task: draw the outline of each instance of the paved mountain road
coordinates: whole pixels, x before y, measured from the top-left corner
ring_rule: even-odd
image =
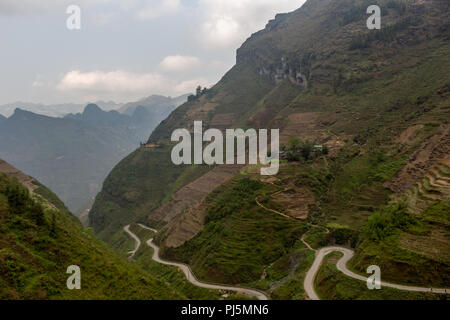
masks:
[[[134,240],[135,240],[135,246],[134,250],[128,252],[130,253],[127,254],[131,255],[129,257],[131,260],[135,255],[139,249],[141,245],[141,241],[140,240],[135,234],[130,231],[130,225],[128,225],[124,227],[124,231]]]
[[[314,288],[314,281],[325,256],[333,252],[339,252],[343,253],[343,257],[337,262],[337,269],[349,277],[358,280],[366,282],[368,278],[360,275],[359,275],[351,271],[347,268],[347,264],[353,257],[354,251],[346,248],[338,247],[325,247],[318,250],[313,264],[307,273],[304,282],[304,289],[308,296],[312,300],[320,300]],[[381,287],[388,287],[404,291],[436,293],[445,294],[450,293],[450,289],[430,288],[412,286],[400,285],[381,281]]]
[[[337,262],[337,269],[349,277],[362,281],[367,282],[367,278],[350,271],[347,267],[347,262],[351,260],[354,255],[354,251],[343,247],[325,247],[318,250],[314,249],[306,240],[306,232],[301,238],[302,243],[310,250],[315,252],[316,254],[313,264],[308,271],[304,280],[304,289],[310,300],[320,300],[314,288],[314,281],[325,257],[327,255],[333,252],[339,252],[343,253],[343,257]],[[381,281],[381,286],[394,288],[399,290],[415,292],[423,292],[445,294],[450,293],[450,289],[432,288],[399,285]],[[276,210],[267,208],[260,203],[256,196],[255,200],[258,206],[266,210],[290,219],[294,219]],[[309,224],[312,228],[317,226]],[[329,233],[328,228],[326,233]]]
[[[179,268],[185,275],[187,280],[191,283],[196,286],[208,289],[232,291],[262,300],[268,300],[269,298],[264,292],[253,289],[245,288],[241,287],[221,285],[217,284],[213,284],[202,282],[197,279],[188,265],[183,264],[164,260],[159,257],[159,247],[153,243],[153,239],[149,239],[146,244],[154,250],[152,258],[155,262],[165,265],[173,266]],[[141,242],[139,238],[134,233],[130,231],[130,224],[123,229],[129,236],[135,240],[135,249],[129,253],[131,254],[130,258],[134,257],[134,256],[139,249]],[[140,227],[157,233],[157,230],[151,228],[141,224],[138,224]]]
[[[354,251],[350,249],[341,247],[327,247],[316,250],[311,247],[305,240],[304,235],[301,240],[309,249],[316,252],[315,260],[308,271],[304,280],[304,289],[310,300],[320,300],[314,288],[314,282],[317,274],[322,264],[325,257],[332,252],[341,252],[343,255],[336,264],[337,269],[349,277],[358,280],[366,282],[367,278],[353,272],[347,268],[347,263],[354,257]],[[208,289],[233,291],[242,294],[256,298],[260,300],[268,300],[269,298],[264,292],[253,289],[215,284],[202,282],[197,279],[188,265],[169,261],[161,259],[159,255],[159,247],[150,238],[146,244],[154,250],[152,258],[155,262],[165,265],[173,266],[179,268],[185,275],[187,280],[194,285],[200,287]],[[446,294],[450,293],[450,289],[430,288],[401,285],[381,281],[381,286],[388,287],[404,291]],[[131,258],[133,258],[141,245],[139,237],[129,230],[130,225],[124,227],[124,231],[135,241],[135,249],[129,252]],[[142,224],[137,224],[142,228],[152,231],[156,234],[157,230],[146,226]]]

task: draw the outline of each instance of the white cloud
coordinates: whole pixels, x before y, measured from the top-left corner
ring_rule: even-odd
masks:
[[[182,78],[176,79],[156,73],[134,73],[120,70],[107,72],[99,71],[82,72],[78,70],[73,70],[64,75],[56,87],[59,91],[69,96],[76,96],[77,94],[86,98],[97,100],[102,99],[115,99],[121,101],[126,101],[153,94],[174,95],[178,95],[193,92],[198,85],[205,87],[210,87],[216,82],[205,78]],[[41,85],[37,81],[36,85]]]
[[[262,29],[269,20],[274,18],[275,14],[285,12],[289,12],[299,8],[306,0],[207,0],[199,0],[199,9],[202,11],[201,16],[200,28],[201,33],[200,40],[206,48],[210,48],[214,49],[221,48],[235,48],[244,42],[252,33]]]
[[[203,37],[202,39],[207,45],[211,45],[214,47],[230,47],[237,44],[238,41],[243,37],[244,31],[238,21],[237,21],[231,16],[217,14],[212,16],[203,23],[202,28]]]
[[[154,73],[141,74],[122,71],[103,72],[103,71],[82,72],[75,70],[67,73],[59,83],[57,88],[62,91],[80,90],[83,91],[110,92],[149,92],[162,90],[165,83],[166,82],[161,75]]]
[[[189,70],[194,68],[200,65],[200,61],[197,57],[177,55],[173,55],[175,56],[168,56],[165,58],[163,60],[159,65],[159,66],[163,71],[170,72],[180,72]]]
[[[156,18],[162,16],[176,13],[181,7],[181,0],[147,0],[145,6],[138,11],[137,14],[138,19],[143,20],[147,20]]]

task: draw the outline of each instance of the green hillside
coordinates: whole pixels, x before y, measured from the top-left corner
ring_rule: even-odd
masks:
[[[31,193],[16,180],[0,172],[0,299],[151,299],[171,299],[183,297],[164,283],[154,278],[137,266],[120,257],[105,245],[95,238],[91,231],[83,229],[73,216],[64,207],[60,207],[60,201],[49,202],[37,194],[51,195],[50,199],[57,199],[53,193],[41,185],[36,193]],[[81,269],[81,290],[68,290],[66,286],[68,275],[65,270],[71,265],[78,265]]]
[[[162,229],[159,239],[165,256],[192,264],[193,269],[206,280],[254,284],[271,292],[274,297],[302,299],[302,278],[312,258],[298,241],[310,224],[320,227],[308,236],[315,247],[337,244],[356,248],[356,255],[351,267],[362,273],[369,264],[380,264],[385,281],[423,285],[449,286],[449,234],[447,213],[450,142],[449,126],[450,110],[450,25],[448,1],[429,1],[417,4],[412,1],[310,0],[298,11],[278,16],[261,31],[249,38],[238,51],[236,65],[207,93],[177,109],[154,132],[148,141],[158,147],[138,150],[126,158],[111,172],[95,202],[90,218],[95,232],[110,244],[125,222],[144,221]],[[165,219],[157,209],[167,203],[169,209],[195,196],[185,186],[192,182],[198,189],[204,181],[197,178],[213,168],[181,166],[177,167],[170,163],[170,136],[173,130],[180,128],[192,129],[194,120],[203,120],[205,128],[280,128],[281,142],[296,158],[283,161],[279,174],[270,181],[254,174],[254,168],[243,168],[240,174],[249,174],[256,185],[240,191],[239,182],[226,183],[194,207],[178,211],[175,218]],[[383,29],[371,31],[367,30],[365,10],[369,4],[380,4],[383,14]],[[266,207],[302,221],[292,221],[279,215],[272,216],[258,206],[254,195],[259,195]],[[305,153],[306,145],[322,145],[328,148],[323,154]],[[193,216],[199,221],[191,230],[192,236],[183,234]],[[169,237],[186,240],[181,246],[172,246],[167,241]],[[304,143],[288,144],[293,137]]]

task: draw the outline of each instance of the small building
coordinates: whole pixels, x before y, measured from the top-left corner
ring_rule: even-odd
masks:
[[[154,143],[150,143],[146,144],[141,144],[141,148],[146,149],[153,149],[159,147],[159,145]]]

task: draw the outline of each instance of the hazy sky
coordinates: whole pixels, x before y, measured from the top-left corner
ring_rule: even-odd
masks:
[[[234,63],[236,50],[252,33],[261,29],[278,13],[291,11],[300,7],[306,0],[38,0],[0,0],[0,105],[16,101],[39,102],[48,104],[73,102],[80,103],[99,100],[132,101],[151,94],[176,95],[192,92],[198,84],[209,86],[217,82]],[[78,5],[81,9],[81,30],[68,30],[65,23],[69,16],[66,12],[68,5]]]

